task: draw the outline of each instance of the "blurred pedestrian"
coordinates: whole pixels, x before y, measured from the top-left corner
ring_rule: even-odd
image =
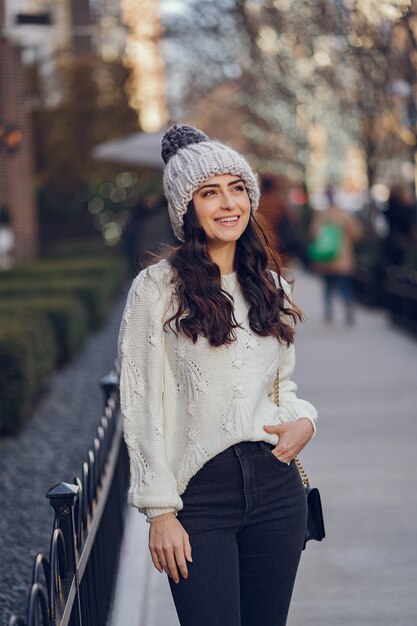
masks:
[[[285,625],[306,530],[306,494],[294,459],[314,435],[317,412],[311,404],[297,397],[293,374],[295,365],[294,346],[294,325],[304,317],[291,298],[291,288],[283,278],[280,260],[274,250],[262,219],[255,216],[259,198],[257,177],[241,154],[186,125],[171,127],[163,137],[164,185],[172,227],[181,244],[170,249],[169,256],[141,271],[132,283],[122,320],[118,344],[121,407],[124,420],[124,435],[129,453],[131,473],[128,503],[146,515],[150,525],[149,546],[154,567],[166,572],[181,626]],[[279,366],[279,407],[274,401],[274,383]]]
[[[305,247],[302,238],[302,223],[298,215],[289,207],[287,197],[287,192],[282,181],[271,175],[264,175],[261,180],[261,196],[260,211],[268,220],[272,227],[275,234],[278,246],[278,252],[284,265],[288,265],[294,258],[302,259]]]
[[[166,209],[166,203],[161,194],[154,194],[152,198],[152,202],[145,196],[141,198],[131,212],[130,218],[124,227],[122,241],[124,251],[127,257],[131,277],[135,276],[139,270],[144,267],[144,256],[147,251],[151,250],[157,250],[161,248],[161,243],[172,244],[174,240]]]
[[[355,269],[355,258],[354,247],[363,235],[363,230],[362,226],[357,218],[338,207],[335,201],[333,190],[329,188],[326,193],[328,205],[325,210],[317,211],[310,226],[310,235],[312,242],[309,249],[310,257],[313,263],[313,269],[323,277],[324,316],[327,323],[332,322],[334,317],[333,304],[334,293],[338,292],[342,299],[345,311],[345,322],[349,325],[354,323],[354,304],[351,283],[351,279]]]

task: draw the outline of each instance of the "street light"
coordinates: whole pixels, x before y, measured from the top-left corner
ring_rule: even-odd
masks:
[[[5,141],[6,149],[9,153],[13,153],[18,151],[21,145],[22,141],[22,133],[20,129],[17,124],[12,124],[7,126],[6,125],[6,130]]]
[[[0,150],[4,150],[9,153],[14,153],[18,151],[22,143],[23,136],[21,131],[19,127],[16,123],[10,124],[6,124],[0,120]]]

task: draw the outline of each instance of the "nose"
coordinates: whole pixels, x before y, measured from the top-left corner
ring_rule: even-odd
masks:
[[[228,210],[232,210],[235,209],[236,205],[233,197],[231,191],[230,193],[228,189],[222,193],[221,200],[221,208]]]

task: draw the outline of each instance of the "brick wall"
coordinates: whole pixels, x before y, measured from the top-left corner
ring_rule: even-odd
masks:
[[[91,55],[94,50],[93,42],[93,38],[95,22],[94,16],[92,15],[89,0],[71,0],[70,4],[72,28],[72,40],[73,53],[77,56]]]
[[[8,153],[4,149],[0,151],[0,202],[10,213],[15,242],[14,251],[14,257],[17,262],[27,261],[38,256],[39,247],[38,240],[38,225],[37,212],[33,189],[33,179],[34,167],[32,147],[31,118],[29,104],[25,98],[25,91],[24,68],[21,63],[18,49],[3,37],[0,36],[0,120],[6,125],[16,123],[22,134],[20,149],[15,153]],[[0,0],[0,28],[2,23],[3,0]]]

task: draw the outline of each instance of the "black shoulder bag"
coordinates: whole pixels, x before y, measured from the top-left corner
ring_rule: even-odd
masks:
[[[306,491],[308,512],[307,521],[306,532],[303,549],[305,549],[307,541],[315,539],[313,540],[321,541],[325,536],[325,532],[323,514],[320,495],[318,488],[311,487],[309,481],[308,477],[298,457],[295,457],[295,462],[299,471],[302,481]],[[278,407],[279,405],[279,370],[278,368],[274,384],[274,400]]]

